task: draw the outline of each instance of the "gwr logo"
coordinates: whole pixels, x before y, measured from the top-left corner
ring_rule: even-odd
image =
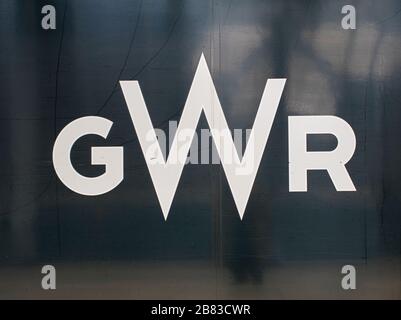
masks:
[[[284,88],[286,79],[269,79],[268,78],[242,160],[236,151],[231,134],[225,135],[221,140],[221,132],[230,132],[205,59],[202,53],[167,160],[165,160],[161,150],[138,81],[120,81],[122,89],[128,108],[165,219],[167,218],[201,113],[204,112],[219,156],[240,217],[242,219]],[[307,192],[307,170],[327,170],[337,191],[356,191],[355,187],[345,167],[355,151],[356,141],[354,133],[349,124],[340,118],[333,116],[290,116],[288,120],[289,146],[289,192]],[[115,188],[123,179],[123,146],[105,147],[92,147],[92,165],[105,165],[105,172],[97,177],[84,177],[74,169],[70,158],[71,148],[78,139],[84,135],[93,134],[106,138],[112,125],[110,120],[100,117],[91,116],[77,119],[66,126],[57,137],[53,151],[53,164],[58,177],[70,189],[80,194],[91,196],[103,194]],[[333,151],[317,152],[307,151],[307,134],[333,134],[338,140],[337,146]],[[250,162],[253,170],[243,170]],[[185,131],[186,140],[178,138]],[[148,151],[151,147],[154,151],[152,156]],[[230,158],[234,155],[234,161]]]

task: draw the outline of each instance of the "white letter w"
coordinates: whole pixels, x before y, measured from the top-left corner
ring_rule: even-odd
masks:
[[[266,144],[285,84],[286,79],[268,79],[261,99],[252,130],[249,136],[248,143],[241,161],[240,161],[231,136],[227,139],[221,139],[217,132],[222,132],[229,129],[205,59],[202,54],[193,80],[169,154],[166,162],[158,143],[156,134],[145,103],[138,81],[120,81],[122,89],[135,130],[151,176],[165,220],[167,218],[191,143],[177,139],[179,132],[184,129],[192,129],[194,133],[203,109],[208,123],[235,202],[239,214],[242,219]],[[253,171],[249,174],[238,174],[238,169],[249,161],[253,161]],[[234,151],[234,161],[225,161],[226,155],[224,151],[226,143],[232,145],[226,146]],[[155,155],[151,156],[145,151],[156,143],[158,147]],[[172,157],[172,150],[179,150],[180,147],[188,148],[188,152],[178,152],[178,162],[176,156]],[[193,140],[193,133],[189,140]]]

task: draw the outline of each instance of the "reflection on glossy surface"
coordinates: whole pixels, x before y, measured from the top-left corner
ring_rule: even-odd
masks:
[[[57,11],[57,30],[44,32],[40,26],[42,1],[2,0],[0,6],[0,146],[0,189],[0,298],[28,297],[156,298],[401,298],[401,191],[399,186],[401,154],[399,146],[401,111],[401,3],[397,0],[354,2],[357,12],[357,30],[341,29],[341,3],[329,1],[261,1],[199,0],[110,1],[80,0],[54,1]],[[202,51],[206,57],[230,128],[251,128],[267,78],[284,77],[288,79],[243,221],[239,219],[224,173],[220,165],[186,165],[166,223],[163,218],[118,82],[129,79],[139,80],[152,120],[156,127],[168,129],[168,120],[178,120]],[[326,172],[310,172],[308,193],[288,193],[287,117],[291,115],[316,115],[337,115],[351,124],[357,137],[357,150],[347,166],[358,192],[336,192]],[[91,136],[81,139],[72,150],[73,165],[83,174],[95,176],[103,169],[90,166],[90,147],[94,145],[125,145],[125,178],[121,185],[108,194],[97,197],[83,197],[72,192],[59,182],[53,169],[51,155],[54,140],[59,131],[74,118],[98,114],[115,122],[107,141]],[[57,290],[50,295],[40,289],[41,265],[50,263],[57,267]],[[357,269],[357,290],[352,293],[340,290],[341,266],[352,263]],[[311,141],[322,149],[330,148],[331,140]],[[207,126],[203,115],[199,129]]]

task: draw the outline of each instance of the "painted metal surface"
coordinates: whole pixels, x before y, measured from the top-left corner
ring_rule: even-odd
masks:
[[[401,132],[401,3],[397,0],[367,1],[298,1],[176,0],[127,1],[85,0],[51,1],[57,10],[57,29],[44,31],[40,26],[41,10],[46,1],[1,0],[0,8],[0,298],[165,298],[401,298],[401,153],[399,149]],[[156,127],[167,129],[169,119],[178,121],[202,51],[206,58],[229,125],[233,128],[251,129],[267,77],[288,79],[243,220],[239,217],[221,165],[186,165],[167,222],[163,217],[118,81],[131,79],[139,81],[153,122]],[[288,193],[288,115],[338,115],[353,126],[357,140],[356,153],[347,166],[358,192],[337,192],[326,172],[309,172],[309,191],[305,193]],[[51,154],[55,138],[61,129],[73,120],[86,115],[100,115],[115,122],[107,141],[92,136],[81,139],[73,149],[72,160],[79,173],[95,176],[103,170],[90,165],[90,146],[123,145],[125,149],[125,180],[114,190],[102,196],[86,197],[73,193],[58,180],[53,168]],[[51,263],[57,268],[57,290],[48,293],[40,288],[41,267]],[[357,268],[357,291],[341,290],[341,266],[351,264]],[[357,30],[342,30],[341,6],[352,3],[357,9]],[[321,137],[309,140],[310,148],[326,150],[336,146],[332,138]],[[208,126],[203,115],[198,129]]]

